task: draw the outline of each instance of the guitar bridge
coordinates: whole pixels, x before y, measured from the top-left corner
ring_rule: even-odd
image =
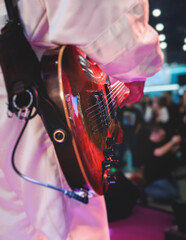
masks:
[[[111,123],[106,101],[105,96],[102,90],[102,89],[98,90],[97,90],[92,93],[90,98],[91,106],[89,109],[88,118],[92,127],[92,131],[94,132],[98,131],[103,132],[106,130],[107,130]]]

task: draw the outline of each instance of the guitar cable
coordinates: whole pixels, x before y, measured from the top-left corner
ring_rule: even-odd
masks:
[[[15,154],[19,143],[23,134],[30,119],[30,117],[32,113],[32,109],[31,108],[27,119],[26,120],[24,125],[19,135],[12,152],[11,160],[12,166],[16,173],[25,180],[32,183],[45,187],[62,192],[65,195],[72,199],[82,203],[84,204],[88,204],[88,195],[85,194],[85,196],[81,196],[72,191],[66,190],[62,188],[55,186],[54,186],[50,184],[44,183],[40,181],[38,181],[27,176],[21,173],[17,168],[15,164]]]

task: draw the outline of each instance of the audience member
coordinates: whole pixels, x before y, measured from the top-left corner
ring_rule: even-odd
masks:
[[[118,118],[120,122],[120,124],[124,132],[124,138],[122,143],[119,147],[119,157],[121,161],[121,164],[125,162],[127,160],[123,158],[123,157],[128,148],[132,155],[132,167],[134,168],[139,167],[139,165],[137,155],[138,138],[138,134],[142,126],[143,121],[141,113],[135,106],[134,104],[129,104],[118,110]]]
[[[142,114],[144,115],[146,111],[147,108],[152,105],[152,100],[148,94],[143,95],[145,96],[137,103],[141,104]]]
[[[154,199],[171,201],[180,198],[179,188],[176,180],[173,176],[178,167],[183,166],[186,158],[186,91],[182,97],[182,102],[179,104],[174,103],[170,92],[166,93],[164,92],[161,97],[157,97],[150,98],[150,95],[145,95],[143,99],[139,102],[137,106],[134,104],[128,105],[118,111],[118,115],[121,125],[124,131],[124,138],[123,142],[120,146],[120,158],[124,161],[123,154],[127,151],[127,147],[130,147],[134,166],[137,167],[130,175],[131,180],[136,183],[140,188],[145,189],[146,194]]]
[[[182,136],[183,141],[182,142],[182,155],[183,163],[186,164],[186,93],[185,91],[182,99],[182,102],[179,107],[179,124],[180,132]]]
[[[168,109],[167,109],[165,101],[166,100],[163,96],[162,98],[154,97],[152,100],[152,104],[147,106],[144,115],[144,119],[146,123],[159,122],[164,123],[168,122],[169,118],[169,116]]]
[[[149,143],[144,152],[144,176],[147,184],[146,191],[147,195],[155,199],[171,200],[179,198],[179,192],[176,180],[172,177],[171,173],[177,165],[177,161],[176,154],[180,148],[181,140],[181,135],[176,135],[172,136],[170,140],[167,139],[167,134],[165,129],[163,125],[159,123],[154,125],[153,124],[149,137]]]
[[[168,91],[170,92],[163,92],[162,96],[165,98],[166,107],[167,107],[169,115],[169,119],[167,123],[167,128],[170,135],[170,136],[172,135],[180,132],[179,125],[179,109],[178,104],[177,104],[173,101],[173,97],[172,92]]]

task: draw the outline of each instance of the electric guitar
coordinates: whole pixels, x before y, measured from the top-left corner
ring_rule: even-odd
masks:
[[[118,82],[111,86],[108,76],[99,68],[97,64],[88,58],[79,50],[75,47],[71,46],[62,46],[59,50],[45,54],[42,60],[43,83],[45,90],[43,96],[40,101],[40,114],[50,137],[54,145],[60,165],[68,183],[72,190],[78,192],[84,191],[89,193],[102,195],[107,188],[108,184],[115,181],[114,167],[118,164],[114,154],[114,146],[118,141],[118,136],[122,134],[122,130],[120,128],[116,118],[116,112],[118,107],[121,103],[129,94],[129,89],[122,83]]]

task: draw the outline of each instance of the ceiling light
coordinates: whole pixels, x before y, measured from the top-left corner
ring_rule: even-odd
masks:
[[[167,43],[165,42],[161,42],[160,45],[161,49],[166,49],[167,47]]]
[[[152,15],[155,17],[159,17],[161,14],[161,10],[159,9],[155,9],[152,11]]]
[[[184,44],[182,48],[184,52],[185,50],[186,52],[186,44]]]
[[[184,43],[186,43],[186,38],[184,38]]]
[[[162,31],[164,29],[164,25],[162,23],[158,23],[155,27],[157,31]]]
[[[166,38],[165,34],[160,34],[159,37],[159,41],[164,41]]]

